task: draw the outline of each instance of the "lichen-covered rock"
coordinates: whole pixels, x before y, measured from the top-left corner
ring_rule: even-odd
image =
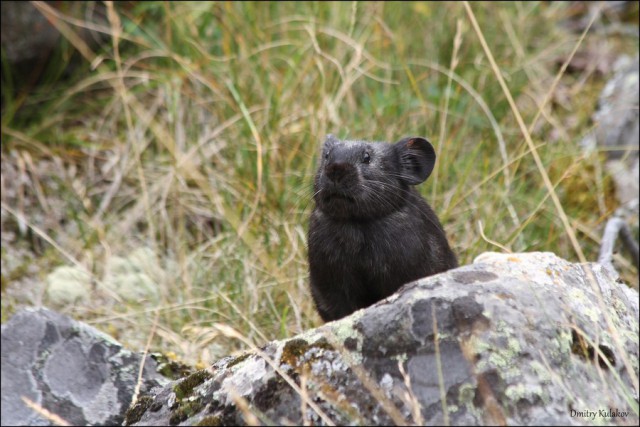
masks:
[[[72,425],[107,425],[122,424],[125,412],[132,400],[142,356],[125,349],[121,345],[92,327],[50,310],[41,308],[24,310],[15,314],[6,325],[2,325],[1,346],[1,425],[51,425],[51,422],[27,407],[21,398],[23,396]],[[153,387],[165,385],[169,381],[156,372],[156,362],[149,356],[145,362],[141,391],[148,392]]]
[[[597,264],[575,265],[548,253],[523,254],[482,254],[474,264],[408,284],[400,292],[373,306],[289,340],[274,342],[236,358],[224,358],[209,369],[164,386],[128,413],[126,424],[148,425],[329,424],[449,424],[453,425],[508,424],[550,425],[555,424],[638,424],[638,293],[619,283]]]

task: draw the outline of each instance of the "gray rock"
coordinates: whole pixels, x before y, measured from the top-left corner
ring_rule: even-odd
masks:
[[[59,33],[33,5],[27,2],[13,1],[1,2],[1,31],[2,47],[6,52],[7,60],[12,63],[36,59],[45,55],[54,48],[59,38]]]
[[[44,61],[58,46],[60,42],[60,33],[41,11],[30,2],[18,1],[4,1],[0,3],[1,13],[1,44],[6,56],[6,60],[12,65],[21,64],[32,64]],[[88,22],[90,26],[98,26],[107,27],[106,11],[104,5],[98,2],[46,1],[43,6],[46,9],[51,9],[52,13]],[[103,43],[108,39],[106,35],[88,28],[81,28],[76,26],[72,29],[78,37],[90,47],[94,49]]]
[[[92,327],[50,310],[40,308],[23,310],[14,315],[7,324],[2,325],[1,344],[1,425],[51,425],[51,422],[27,407],[20,397],[24,396],[72,425],[108,425],[121,424],[126,410],[131,403],[142,356],[125,349],[121,345]],[[169,381],[156,372],[157,364],[151,357],[146,358],[141,391],[149,392],[151,388],[165,384]]]
[[[584,146],[590,149],[597,147],[606,150],[607,158],[605,167],[616,183],[617,196],[622,206],[637,212],[639,195],[639,154],[638,150],[640,134],[639,126],[640,68],[638,56],[633,59],[623,56],[616,61],[614,75],[606,84],[599,98],[597,109],[592,118],[596,125],[595,132],[588,135],[583,142]]]
[[[138,425],[332,424],[438,424],[467,425],[490,424],[638,424],[638,293],[617,281],[600,264],[572,264],[549,253],[505,254],[486,253],[477,258],[475,263],[406,285],[401,291],[371,307],[288,340],[275,341],[237,357],[225,357],[210,368],[169,383],[157,374],[154,360],[147,358],[141,397],[128,411],[141,358],[91,327],[43,308],[18,312],[2,329],[2,424],[50,425],[50,421],[24,405],[21,395],[73,425],[133,424]],[[225,326],[217,326],[222,333],[235,334]]]
[[[127,414],[126,424],[145,425],[328,424],[390,425],[402,423],[468,425],[491,424],[569,425],[600,424],[638,424],[638,293],[613,279],[599,264],[572,264],[549,253],[508,254],[482,254],[475,263],[406,285],[401,291],[369,308],[288,340],[273,342],[238,357],[227,357],[206,370],[169,384],[143,400]],[[290,386],[305,384],[301,393]]]
[[[606,154],[604,168],[614,181],[619,207],[609,219],[604,231],[599,257],[599,261],[609,268],[616,270],[612,260],[618,233],[637,269],[640,262],[638,256],[638,242],[632,230],[638,230],[640,198],[640,159],[638,149],[640,145],[640,120],[639,107],[640,85],[640,61],[638,55],[633,59],[623,55],[614,64],[615,74],[606,84],[599,97],[597,109],[593,116],[593,120],[596,126],[594,131],[587,134],[581,143],[587,151],[600,150]]]

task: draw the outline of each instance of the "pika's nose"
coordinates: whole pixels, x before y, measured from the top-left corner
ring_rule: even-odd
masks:
[[[350,174],[352,168],[350,164],[346,163],[333,163],[326,166],[325,173],[328,178],[332,181],[337,184],[341,182],[346,177]]]

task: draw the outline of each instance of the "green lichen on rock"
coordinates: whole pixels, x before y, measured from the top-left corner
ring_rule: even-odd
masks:
[[[306,340],[298,338],[286,342],[283,349],[282,355],[280,359],[281,363],[285,363],[291,366],[297,366],[300,356],[304,355],[309,348],[309,344]]]
[[[568,296],[570,300],[574,301],[575,304],[579,303],[581,307],[581,314],[586,317],[592,322],[598,324],[600,317],[600,313],[597,305],[594,305],[590,295],[583,289],[579,288],[573,288],[568,291]]]
[[[215,427],[224,425],[223,424],[221,418],[217,416],[207,416],[202,419],[202,420],[195,424],[195,426],[210,426]]]
[[[233,360],[228,363],[227,365],[227,369],[228,369],[236,365],[237,365],[247,359],[255,353],[249,352],[247,352],[237,357]]]
[[[522,384],[518,384],[507,387],[505,391],[505,396],[514,404],[515,404],[522,400],[527,400],[531,402],[535,402],[537,398],[544,401],[544,393],[542,388],[538,385],[534,386]]]
[[[476,393],[476,385],[469,383],[462,383],[458,389],[458,402],[465,405],[472,404]]]
[[[175,385],[173,389],[177,398],[176,407],[172,409],[171,416],[169,420],[169,425],[176,425],[189,418],[199,413],[205,405],[202,396],[193,396],[193,390],[213,376],[206,370],[200,370],[190,375]]]
[[[131,425],[139,421],[143,415],[151,405],[155,399],[150,396],[141,396],[136,403],[129,407],[126,412],[125,415],[124,425]]]
[[[173,410],[169,422],[170,425],[176,425],[185,420],[200,412],[204,405],[201,398],[197,398],[193,400],[187,400],[180,402],[178,407]]]
[[[549,368],[544,365],[538,360],[534,360],[528,365],[536,375],[540,382],[544,384],[549,384],[552,380],[551,374]],[[546,395],[542,397],[549,398]]]
[[[311,344],[304,339],[300,338],[293,339],[286,342],[283,348],[282,354],[279,361],[283,364],[287,364],[293,367],[295,367],[299,365],[300,358],[306,354],[310,349],[315,348],[326,350],[335,350],[323,336]]]
[[[348,338],[355,339],[360,340],[361,342],[362,338],[356,329],[355,326],[362,316],[362,312],[357,312],[345,319],[342,319],[332,330],[332,331],[340,341],[344,343]]]
[[[338,322],[337,325],[332,328],[330,332],[334,336],[330,338],[340,343],[349,351],[343,354],[348,360],[350,364],[360,365],[363,361],[362,349],[363,347],[363,335],[357,330],[355,326],[362,317],[361,312],[357,312],[349,317]]]
[[[522,349],[517,336],[517,331],[510,327],[503,321],[499,321],[492,332],[488,335],[472,336],[471,341],[475,355],[483,354],[487,356],[478,362],[478,368],[482,370],[497,368],[505,378],[515,378],[522,374],[516,362]]]
[[[558,331],[557,338],[555,342],[559,345],[557,346],[558,356],[568,357],[571,354],[573,341],[571,331],[566,329],[562,329]]]
[[[473,414],[476,419],[481,419],[483,409],[475,403],[477,392],[477,386],[475,383],[465,382],[458,387],[458,398],[457,402],[459,407],[465,409],[467,413]],[[448,402],[447,404],[450,413],[452,413],[451,408],[453,405]]]
[[[188,365],[172,359],[167,355],[160,353],[152,353],[150,356],[158,363],[157,371],[165,377],[174,380],[178,380],[194,373],[194,369]]]
[[[194,388],[200,385],[213,376],[206,370],[201,370],[192,374],[184,379],[174,386],[174,391],[178,399],[184,399],[184,398],[192,395]]]

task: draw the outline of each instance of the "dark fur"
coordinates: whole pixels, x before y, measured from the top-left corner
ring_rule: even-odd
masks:
[[[314,184],[316,206],[311,215],[308,239],[308,253],[312,295],[318,312],[324,321],[339,319],[357,310],[368,306],[392,294],[405,283],[456,267],[457,261],[436,215],[425,201],[413,187],[427,179],[435,163],[435,152],[428,140],[418,137],[406,138],[393,145],[355,141],[341,141],[330,135],[325,142]]]

